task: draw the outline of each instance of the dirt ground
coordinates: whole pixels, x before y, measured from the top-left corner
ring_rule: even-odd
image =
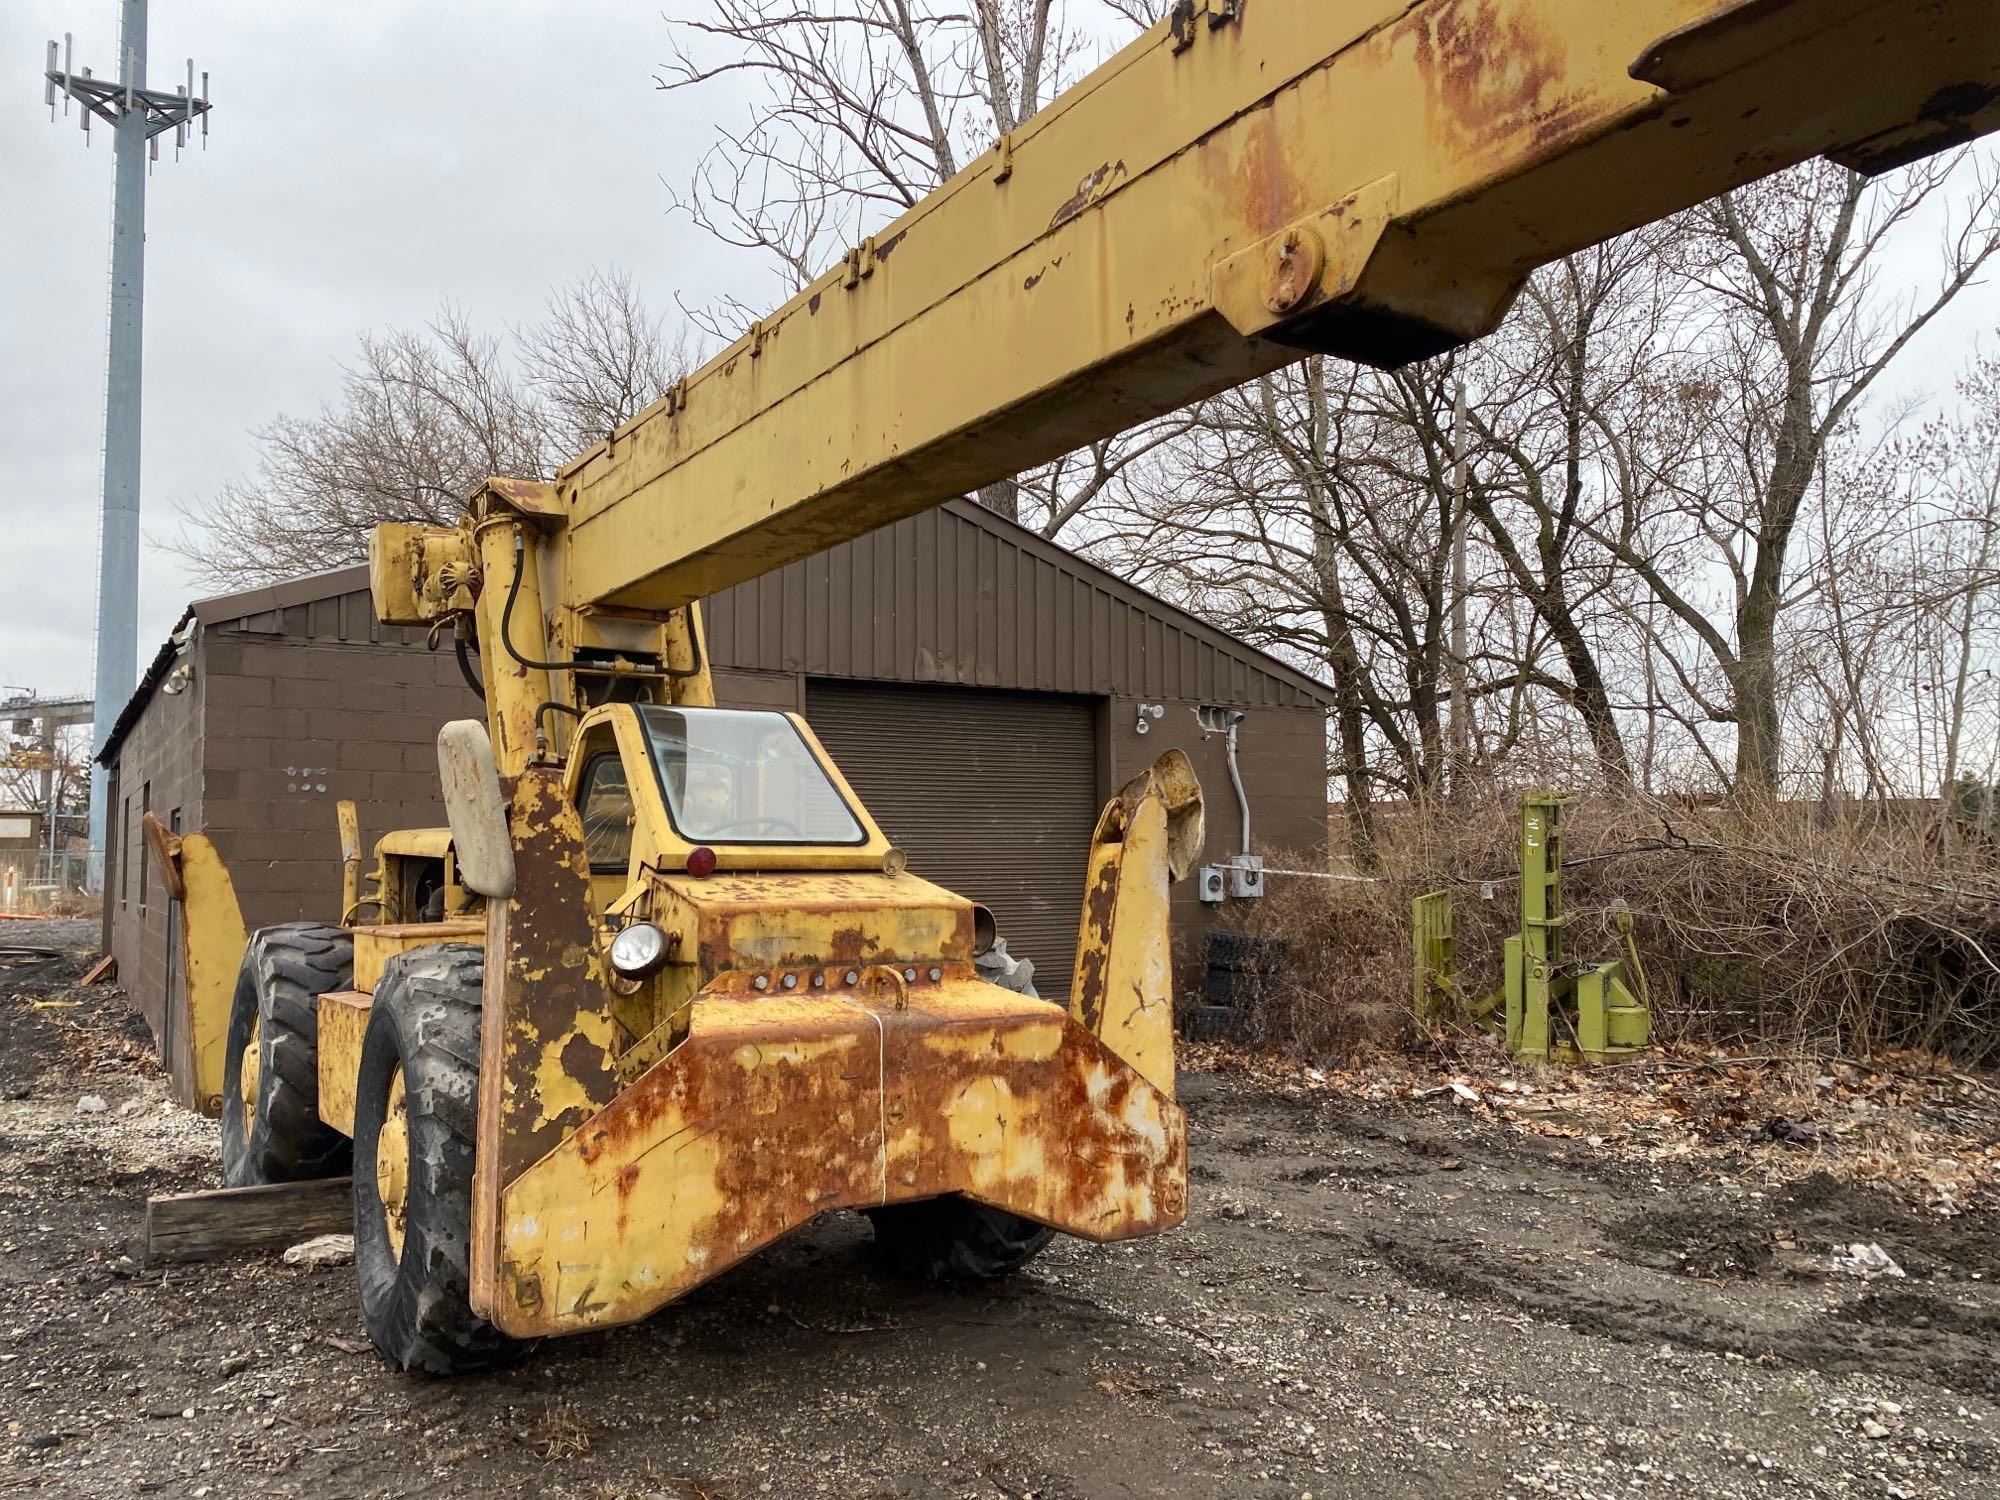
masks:
[[[1189,1225],[1161,1239],[1111,1249],[1062,1240],[1014,1283],[972,1294],[911,1288],[876,1273],[863,1220],[836,1216],[755,1259],[637,1328],[545,1345],[504,1375],[447,1382],[404,1378],[382,1366],[362,1339],[351,1269],[292,1270],[275,1254],[163,1271],[134,1263],[146,1195],[216,1183],[212,1124],[172,1108],[119,991],[73,989],[79,958],[0,970],[0,1490],[75,1496],[660,1496],[691,1500],[829,1494],[872,1500],[1115,1497],[1667,1496],[2000,1496],[2000,1217],[1984,1199],[1947,1216],[1827,1171],[1773,1175],[1756,1153],[1647,1158],[1614,1142],[1547,1137],[1505,1122],[1446,1086],[1387,1101],[1273,1084],[1227,1068],[1186,1075],[1195,1191]],[[1880,1244],[1907,1277],[1842,1275],[1829,1256],[1855,1241]],[[0,942],[88,945],[88,926],[12,924]]]

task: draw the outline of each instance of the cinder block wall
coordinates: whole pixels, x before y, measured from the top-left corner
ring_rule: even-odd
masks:
[[[421,645],[280,638],[261,639],[212,632],[206,639],[208,696],[204,826],[235,875],[249,929],[297,919],[338,922],[340,879],[336,803],[346,798],[357,803],[365,851],[391,829],[441,826],[435,743],[439,727],[452,718],[483,717],[483,708],[464,683],[448,648],[432,654]]]

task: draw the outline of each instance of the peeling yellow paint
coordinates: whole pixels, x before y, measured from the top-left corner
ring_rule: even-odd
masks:
[[[601,1052],[611,1051],[616,1028],[608,1012],[581,1012],[571,1030],[543,1045],[535,1076],[539,1112],[538,1127],[556,1123],[566,1114],[574,1112],[580,1116],[593,1111],[595,1104],[580,1082],[571,1075],[564,1064],[564,1052],[575,1040],[582,1039]]]
[[[166,1060],[177,1100],[211,1115],[220,1109],[229,1016],[248,938],[233,882],[212,842],[203,833],[174,834],[149,810],[142,821],[145,838],[169,896],[182,904],[181,958],[186,976],[187,1014],[169,1029],[177,1040],[177,1055]]]

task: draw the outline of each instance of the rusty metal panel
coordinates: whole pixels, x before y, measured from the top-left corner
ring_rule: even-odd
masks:
[[[1204,807],[1200,785],[1184,752],[1172,750],[1127,784],[1105,809],[1094,831],[1077,943],[1077,976],[1068,1007],[1078,1023],[1160,1090],[1170,1095],[1174,1087],[1174,1050],[1170,886],[1189,872],[1204,846]]]
[[[348,1136],[352,1137],[361,1050],[372,1001],[370,995],[357,991],[334,991],[320,995],[317,1006],[316,1056],[318,1079],[318,1114],[321,1121]]]
[[[868,964],[894,957],[935,957],[968,961],[974,956],[971,899],[917,877],[829,873],[666,878],[660,885],[666,898],[659,919],[668,930],[692,932],[693,961],[704,975],[740,968]]]
[[[1094,1240],[1113,1240],[1169,1229],[1186,1215],[1185,1120],[1178,1108],[1053,1006],[998,990],[959,965],[910,985],[879,969],[839,996],[784,1000],[755,993],[742,975],[727,977],[695,1004],[688,1040],[503,1192],[490,1317],[517,1337],[572,1331],[637,1319],[823,1212],[961,1193]]]
[[[151,859],[163,878],[163,903],[180,900],[180,955],[187,999],[183,1010],[163,1025],[163,1035],[173,1039],[165,1059],[178,1101],[210,1115],[220,1111],[228,1027],[236,985],[248,939],[233,882],[212,841],[198,831],[175,836],[150,809],[143,818],[146,849],[139,857]],[[176,998],[167,994],[164,1004],[172,1010]]]
[[[489,921],[489,965],[481,1079],[482,1151],[489,1145],[502,1179],[511,1178],[612,1097],[618,1087],[611,1057],[613,1039],[600,956],[595,947],[596,915],[579,817],[564,794],[559,772],[531,767],[516,780],[510,816],[516,851],[516,891],[513,900],[492,904],[498,918]],[[497,1129],[484,1129],[490,1095]],[[495,975],[495,952],[502,956]]]
[[[879,235],[866,277],[832,269],[688,380],[684,399],[656,407],[565,471],[575,597],[666,607],[706,595],[1316,350],[1393,365],[1489,332],[1534,266],[1818,153],[1903,150],[1912,125],[1962,138],[2000,125],[2000,29],[1988,0],[1257,0],[1182,39],[1158,26],[1014,133],[1006,162],[990,151]]]

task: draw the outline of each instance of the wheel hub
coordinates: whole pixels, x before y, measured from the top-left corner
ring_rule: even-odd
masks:
[[[407,1105],[403,1070],[398,1067],[391,1081],[385,1115],[377,1138],[375,1168],[378,1196],[382,1206],[390,1249],[399,1263],[402,1255],[407,1218],[409,1166],[409,1134]]]
[[[256,1116],[261,1069],[261,1018],[253,1018],[249,1037],[241,1060],[239,1072],[239,1093],[241,1101],[245,1137],[247,1138]]]

